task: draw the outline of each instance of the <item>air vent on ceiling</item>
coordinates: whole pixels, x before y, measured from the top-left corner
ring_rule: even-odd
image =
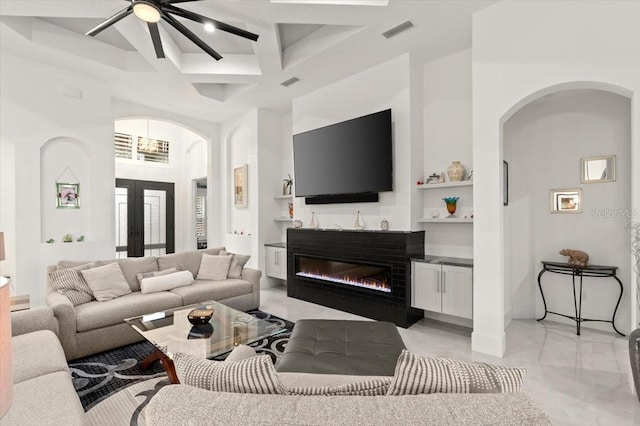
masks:
[[[293,77],[279,84],[283,85],[281,86],[287,87],[299,81],[300,81],[300,79],[296,77]]]
[[[414,27],[413,23],[411,21],[407,21],[395,27],[390,29],[382,34],[382,35],[388,39],[393,37],[401,33]]]

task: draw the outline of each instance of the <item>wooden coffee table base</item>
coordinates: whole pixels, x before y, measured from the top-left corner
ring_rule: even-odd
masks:
[[[179,382],[175,369],[174,363],[168,356],[158,349],[155,349],[152,353],[148,355],[145,359],[141,361],[141,367],[146,370],[152,364],[157,361],[160,361],[161,364],[168,376],[171,384],[179,384]]]

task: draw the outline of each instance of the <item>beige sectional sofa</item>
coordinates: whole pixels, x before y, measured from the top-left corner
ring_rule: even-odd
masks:
[[[396,396],[388,395],[375,396],[335,395],[289,395],[217,392],[183,384],[164,386],[151,400],[145,410],[145,422],[157,426],[172,426],[178,424],[197,424],[270,425],[356,425],[378,425],[382,426],[420,424],[443,425],[493,425],[516,426],[552,425],[550,419],[538,405],[526,394],[521,392],[501,393],[438,393]],[[296,389],[349,387],[356,383],[373,382],[391,378],[383,376],[359,376],[304,373],[277,372],[278,381],[287,389]],[[250,347],[242,351],[243,358],[256,355]],[[241,361],[241,356],[235,356],[233,361]],[[225,378],[234,376],[230,373]]]
[[[70,360],[111,349],[142,340],[142,337],[123,321],[126,318],[197,303],[209,300],[215,300],[239,310],[245,311],[259,308],[261,271],[244,267],[241,273],[241,278],[228,278],[224,280],[207,280],[197,279],[190,285],[170,290],[143,294],[140,290],[137,274],[176,268],[183,271],[188,270],[197,278],[202,254],[218,255],[223,247],[204,250],[198,250],[155,257],[128,258],[97,261],[96,265],[106,265],[117,261],[132,292],[107,301],[93,301],[75,306],[66,296],[56,291],[48,279],[47,305],[52,308],[59,327],[59,337],[67,359]],[[56,265],[48,266],[47,273],[88,263],[90,261],[61,261]]]
[[[12,313],[12,342],[13,380],[14,384],[12,405],[6,415],[0,419],[0,425],[62,425],[69,426],[82,425],[86,423],[85,413],[73,385],[64,352],[56,335],[57,325],[50,308],[42,307],[18,312]]]

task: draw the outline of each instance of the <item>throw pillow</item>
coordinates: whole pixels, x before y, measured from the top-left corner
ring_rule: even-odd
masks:
[[[227,279],[232,257],[227,255],[211,255],[203,253],[199,270],[197,275],[197,279],[214,280],[223,280]]]
[[[131,290],[126,280],[118,263],[114,262],[107,265],[80,271],[88,285],[91,289],[97,301],[101,302],[110,300],[117,297],[131,293]]]
[[[221,250],[219,255],[231,255],[232,259],[228,273],[228,278],[234,278],[241,279],[242,271],[243,268],[250,258],[250,255],[243,255],[231,253],[226,252],[225,250]]]
[[[174,273],[179,271],[179,268],[175,267],[174,267],[163,270],[136,274],[137,279],[139,283],[141,283],[143,279],[167,275]]]
[[[193,282],[193,276],[191,272],[187,270],[188,271],[180,271],[169,274],[146,278],[142,279],[140,286],[143,294],[170,290],[172,289],[189,285]]]
[[[95,300],[92,291],[80,273],[81,270],[92,268],[96,266],[95,262],[91,262],[79,266],[53,271],[49,273],[50,283],[55,290],[68,298],[74,306],[77,306]]]
[[[384,379],[381,379],[365,381],[339,386],[331,387],[302,387],[288,388],[287,391],[289,395],[299,395],[310,396],[314,395],[333,396],[381,396],[387,394],[392,378],[388,378]]]
[[[521,368],[510,368],[484,363],[468,363],[453,359],[420,357],[403,350],[398,359],[395,374],[389,388],[388,395],[413,395],[427,393],[495,393],[516,392],[520,391],[526,370]]]
[[[239,393],[270,394],[286,394],[286,390],[279,381],[272,361],[269,355],[255,356],[236,362],[213,361],[178,352],[174,355],[173,359],[177,375],[180,383],[212,391]]]

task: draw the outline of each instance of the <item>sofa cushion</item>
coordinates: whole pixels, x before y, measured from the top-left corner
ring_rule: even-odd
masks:
[[[552,425],[548,417],[525,393],[493,394],[435,394],[394,397],[364,397],[271,395],[239,394],[212,392],[185,385],[164,386],[151,400],[145,410],[145,421],[156,426],[171,426],[184,423],[186,418],[191,425],[211,424],[215,418],[215,424],[240,426],[265,425],[362,425],[399,426],[428,424],[433,425],[458,425],[531,426]]]
[[[226,250],[221,250],[220,255],[227,255],[227,254],[232,256],[231,264],[228,273],[228,278],[242,278],[242,270],[250,258],[250,255],[244,255],[226,252]]]
[[[229,269],[233,256],[229,255],[211,255],[203,253],[201,258],[201,262],[197,278],[199,280],[215,280],[219,281],[227,279]]]
[[[264,355],[252,357],[236,362],[213,361],[178,352],[174,355],[173,359],[177,375],[180,383],[208,390],[224,392],[268,394],[286,394],[286,390],[281,384],[278,378],[270,356]]]
[[[133,292],[121,297],[104,302],[99,302],[95,301],[81,305],[76,308],[77,331],[80,332],[92,330],[123,323],[123,319],[182,306],[182,299],[178,296],[170,292],[162,292],[147,294],[143,294],[139,292]]]
[[[123,274],[132,292],[133,291],[140,291],[140,284],[137,277],[137,274],[142,274],[150,272],[158,271],[158,267],[157,258],[152,256],[146,256],[148,257],[130,258],[124,258],[117,261],[121,268]]]
[[[157,260],[159,270],[169,269],[170,268],[175,267],[181,270],[190,270],[195,278],[197,277],[200,265],[202,253],[213,255],[218,255],[224,247],[219,247],[203,250],[197,250],[179,253],[170,254],[158,257]]]
[[[86,425],[85,413],[70,378],[68,371],[60,371],[33,378],[22,382],[15,385],[13,391],[13,401],[10,409],[0,422],[4,425],[63,425],[67,426]]]
[[[196,280],[192,285],[173,289],[170,291],[181,297],[185,305],[198,303],[207,300],[214,300],[219,301],[234,297],[252,293],[253,289],[252,284],[247,281],[236,279],[229,279],[222,281],[218,281]]]
[[[483,363],[468,363],[453,359],[443,358],[432,358],[417,356],[404,349],[398,359],[395,375],[389,389],[388,395],[413,395],[427,393],[496,393],[519,392],[521,388],[525,370],[521,368],[509,368]]]
[[[97,301],[102,302],[106,301],[131,293],[131,290],[126,280],[118,263],[112,263],[98,267],[80,271]]]
[[[161,275],[153,277],[145,278],[141,282],[141,293],[146,294],[161,291],[165,291],[184,286],[190,285],[194,280],[192,273],[188,271],[179,271],[165,275]]]
[[[80,272],[97,266],[96,262],[92,262],[68,268],[50,272],[49,279],[50,284],[57,292],[62,294],[68,298],[72,303],[75,306],[95,300],[93,293],[83,276]]]
[[[19,383],[40,376],[51,373],[60,371],[69,373],[64,352],[56,335],[51,330],[41,330],[13,337],[12,339],[13,383]]]

